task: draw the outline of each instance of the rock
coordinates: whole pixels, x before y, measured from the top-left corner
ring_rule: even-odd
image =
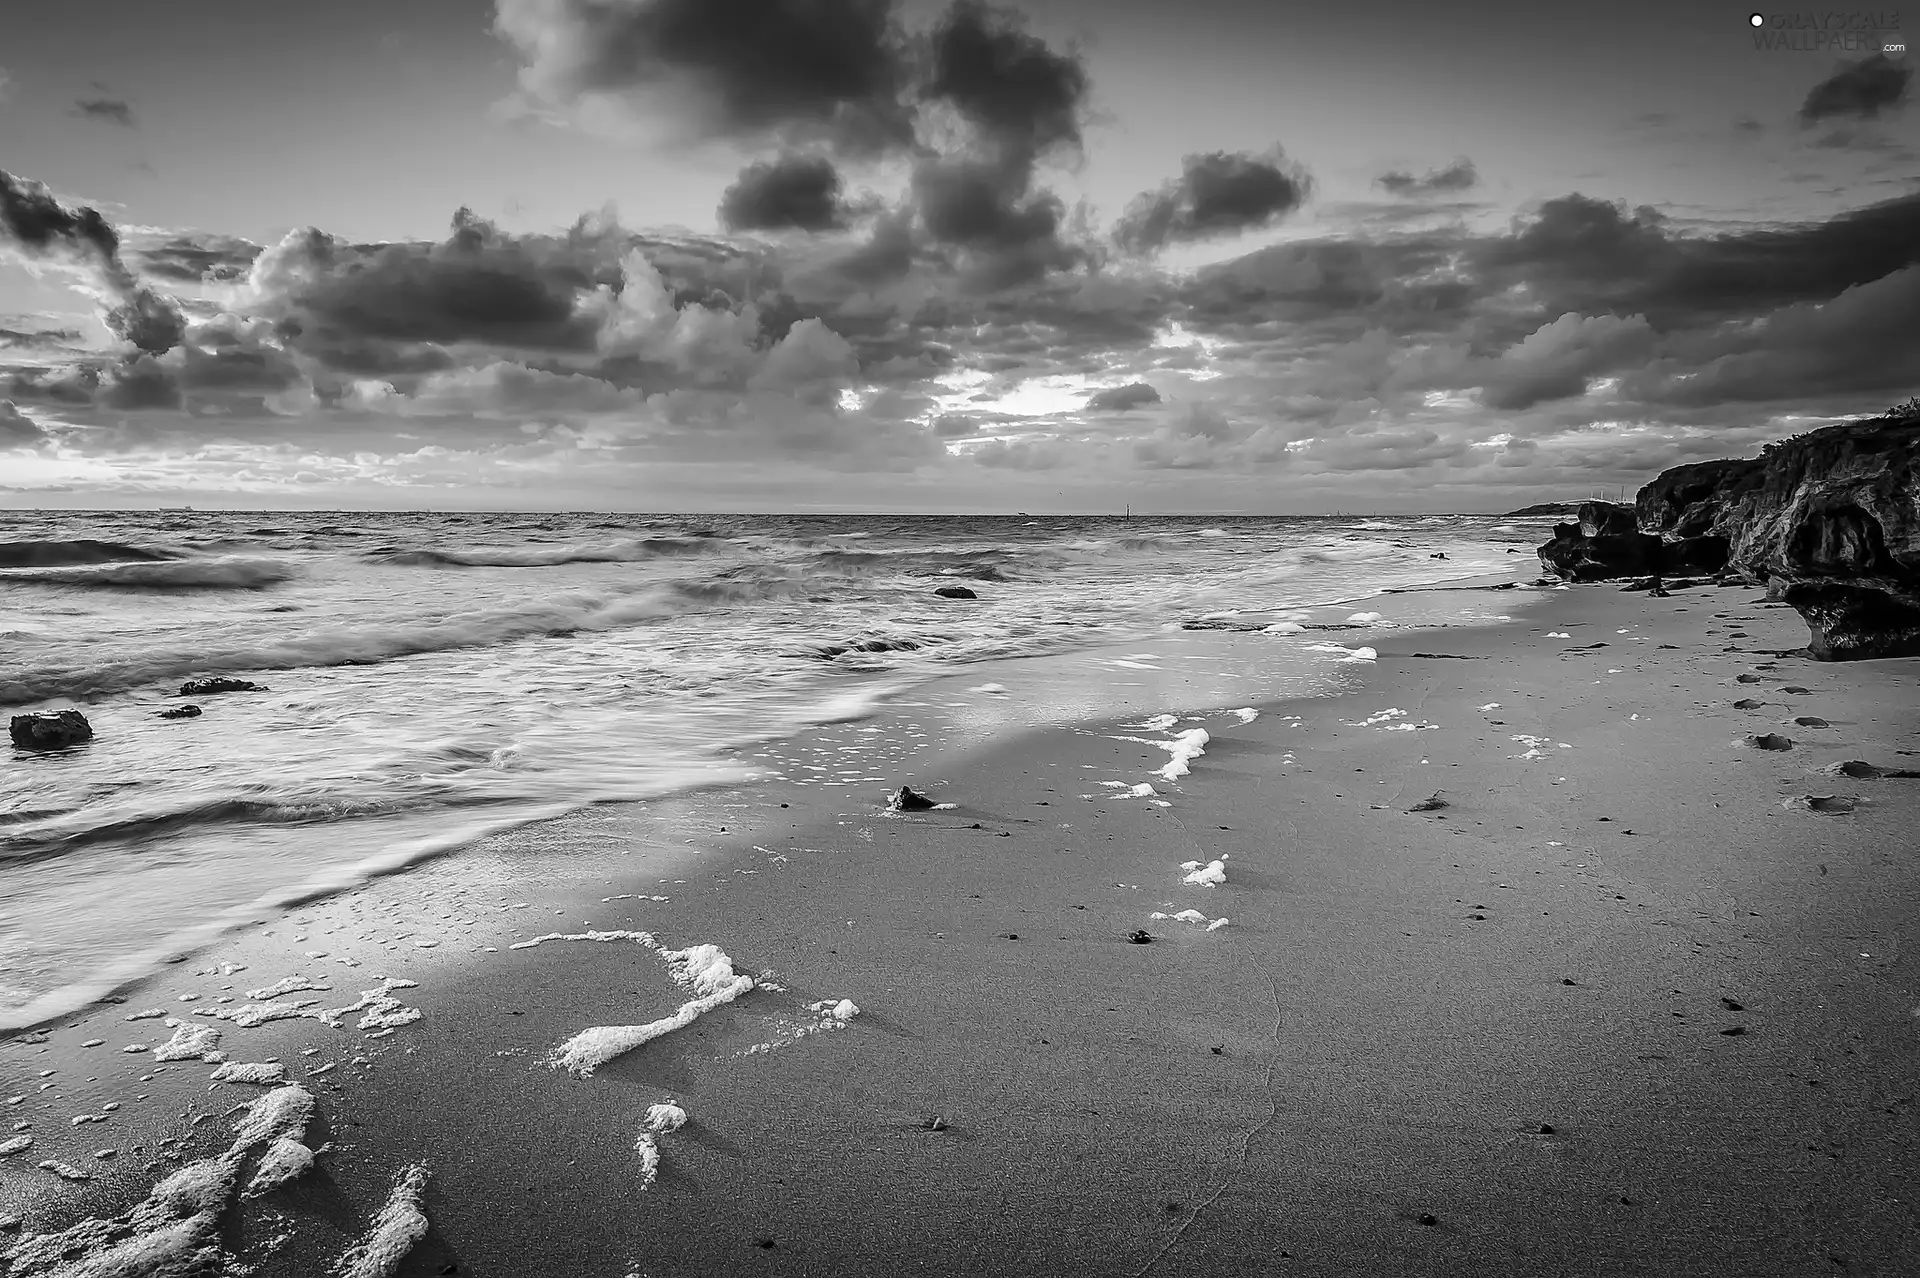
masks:
[[[10,738],[15,747],[26,750],[51,751],[63,749],[91,740],[94,734],[89,722],[78,710],[64,709],[57,711],[46,711],[12,716],[10,722]]]
[[[1766,703],[1757,699],[1749,698],[1743,698],[1732,703],[1734,708],[1745,709],[1755,709],[1763,707]]]
[[[937,596],[952,599],[978,599],[977,595],[972,589],[961,586],[943,586],[935,589],[933,593]]]
[[[888,808],[894,811],[922,811],[934,809],[937,805],[935,801],[903,784],[889,799]]]
[[[1784,601],[1801,613],[1810,630],[1808,652],[1818,660],[1846,660],[1920,656],[1920,604],[1888,591],[1856,586],[1825,583],[1790,585],[1784,593]],[[1920,602],[1920,570],[1905,593]]]
[[[1659,591],[1664,594],[1661,577],[1656,576],[1635,579],[1619,589],[1623,592],[1648,592]]]
[[[1633,532],[1586,533],[1587,524],[1597,527],[1616,527],[1621,522],[1618,516],[1589,511],[1583,505],[1583,525],[1556,524],[1553,539],[1537,549],[1542,566],[1562,579],[1583,582],[1614,578],[1648,576],[1660,569],[1661,540],[1657,537]],[[1606,506],[1615,511],[1608,503],[1590,503],[1586,506]]]
[[[1449,802],[1442,797],[1442,791],[1436,791],[1427,798],[1418,802],[1407,810],[1410,814],[1422,812],[1439,810],[1450,806]]]
[[[1662,541],[1661,561],[1663,572],[1679,574],[1718,574],[1727,567],[1730,551],[1730,542],[1726,537],[1715,535],[1701,536]]]
[[[181,686],[178,695],[185,697],[210,695],[229,692],[268,691],[268,687],[245,680],[222,676],[188,681]]]
[[[1143,929],[1139,929],[1129,934],[1128,939],[1130,943],[1143,945],[1152,943],[1155,939],[1150,933]]]
[[[1723,536],[1729,541],[1728,566],[1748,584],[1764,584],[1770,597],[1799,610],[1811,633],[1808,654],[1821,661],[1920,656],[1920,418],[1890,414],[1833,425],[1765,447],[1758,459],[1693,464],[1664,472],[1639,493],[1640,527],[1690,536]]]
[[[1507,512],[1504,518],[1509,518],[1568,515],[1577,513],[1581,503],[1567,502],[1563,503],[1541,503],[1529,506],[1519,510]]]
[[[1782,806],[1786,808],[1832,814],[1853,812],[1857,802],[1851,797],[1830,795],[1797,795],[1784,800]]]
[[[1808,728],[1825,728],[1830,726],[1829,722],[1817,716],[1800,716],[1793,720],[1795,725]]]
[[[1735,521],[1738,500],[1759,485],[1762,469],[1759,459],[1708,461],[1679,466],[1663,472],[1637,494],[1635,506],[1638,529],[1679,539],[1689,539],[1718,533],[1724,540],[1727,528]]]
[[[1628,536],[1637,534],[1639,530],[1634,509],[1607,501],[1588,501],[1579,505],[1577,517],[1577,526],[1582,536],[1590,538],[1604,536]]]
[[[1443,552],[1435,552],[1430,554],[1430,559],[1439,559],[1444,560],[1449,557]]]
[[[1749,734],[1743,738],[1743,744],[1755,749],[1770,751],[1784,751],[1791,750],[1794,744],[1791,739],[1780,734],[1768,733],[1766,734]]]
[[[158,711],[156,717],[169,720],[197,717],[203,713],[201,707],[192,703],[164,709]]]

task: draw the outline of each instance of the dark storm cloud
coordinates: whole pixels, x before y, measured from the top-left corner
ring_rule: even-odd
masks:
[[[137,127],[130,104],[122,100],[106,98],[78,99],[74,105],[75,112],[82,117],[110,122],[129,129]]]
[[[1898,107],[1905,101],[1913,74],[1911,67],[1881,52],[1857,62],[1844,63],[1838,71],[1812,88],[1799,109],[1799,118],[1807,124],[1836,117],[1872,120],[1884,112]]]
[[[371,247],[347,245],[312,227],[289,236],[257,259],[251,280],[295,340],[330,346],[337,339],[369,338],[398,343],[484,342],[516,347],[585,350],[592,345],[592,325],[575,314],[576,295],[596,282],[585,264],[517,242],[463,208],[456,215],[448,239],[438,243],[400,243]]]
[[[829,157],[787,154],[775,160],[750,164],[724,193],[719,208],[720,223],[728,230],[786,230],[825,231],[844,227],[846,214],[842,199],[842,178]]]
[[[186,325],[176,302],[140,283],[120,257],[118,233],[96,209],[66,207],[47,187],[0,170],[0,244],[10,241],[29,257],[65,263],[88,274],[104,295],[104,321],[110,330],[145,353],[160,354],[178,344]]]
[[[927,76],[919,91],[922,101],[951,107],[966,127],[961,146],[942,155],[923,155],[913,171],[911,197],[926,232],[935,244],[959,251],[970,284],[990,291],[1028,284],[1092,259],[1091,250],[1066,236],[1067,210],[1059,197],[1035,185],[1037,165],[1047,155],[1077,156],[1081,143],[1081,118],[1091,82],[1078,55],[1057,52],[1025,29],[1021,14],[970,0],[957,0],[932,33]]]
[[[1090,396],[1087,407],[1091,411],[1121,411],[1161,402],[1161,394],[1153,387],[1145,383],[1137,382],[1126,385],[1101,390]]]
[[[911,119],[901,100],[905,71],[904,40],[893,20],[890,0],[516,0],[497,0],[494,31],[522,53],[522,86],[541,99],[566,106],[590,95],[662,90],[686,95],[705,133],[730,137],[824,137],[855,151],[871,153],[911,142]]]
[[[1151,253],[1173,242],[1192,242],[1268,226],[1300,207],[1311,191],[1311,181],[1304,169],[1286,161],[1278,148],[1266,155],[1218,152],[1185,156],[1182,175],[1165,183],[1159,190],[1136,197],[1115,227],[1114,240],[1129,252]]]
[[[1793,303],[1830,299],[1848,287],[1871,282],[1920,258],[1920,195],[1903,196],[1816,222],[1682,236],[1657,211],[1643,207],[1629,212],[1624,205],[1574,194],[1546,202],[1533,220],[1469,249],[1489,290],[1524,281],[1551,311],[1644,313],[1660,328],[1718,317],[1753,315]]]
[[[0,376],[0,395],[18,402],[30,402],[69,406],[91,404],[100,383],[99,369],[88,363],[65,369],[17,369]]]
[[[64,257],[75,262],[99,265],[118,264],[118,234],[98,211],[89,207],[70,208],[60,202],[46,185],[0,171],[0,228],[4,228],[10,238],[33,256]]]
[[[995,147],[1032,157],[1058,147],[1078,148],[1081,142],[1080,116],[1091,85],[1086,67],[1077,55],[1057,53],[1023,28],[1019,14],[974,0],[957,0],[932,34],[932,59],[928,77],[919,92],[924,100],[949,103],[975,125]]]
[[[1436,194],[1450,194],[1469,190],[1478,185],[1479,177],[1472,159],[1462,157],[1445,167],[1417,176],[1405,171],[1390,171],[1377,177],[1375,183],[1393,195],[1412,198]]]

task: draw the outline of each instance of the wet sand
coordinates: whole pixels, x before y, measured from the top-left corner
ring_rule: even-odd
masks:
[[[1165,733],[1101,723],[1039,729],[953,759],[936,742],[895,740],[880,773],[957,807],[901,816],[881,812],[878,783],[828,791],[768,784],[556,823],[327,902],[197,955],[119,1004],[0,1049],[0,1118],[33,1123],[34,1148],[0,1160],[0,1213],[32,1232],[124,1208],[175,1165],[152,1157],[161,1132],[187,1133],[185,1159],[225,1148],[223,1112],[258,1089],[208,1086],[209,1063],[156,1066],[121,1047],[168,1037],[129,1011],[199,1006],[299,971],[331,984],[322,1006],[351,1004],[382,972],[421,982],[394,995],[424,1015],[380,1038],[303,1019],[224,1033],[234,1060],[280,1059],[319,1097],[315,1171],[221,1218],[229,1249],[273,1275],[325,1274],[411,1162],[428,1166],[428,1231],[399,1274],[1403,1274],[1896,1274],[1920,1248],[1915,1062],[1920,1053],[1920,781],[1823,776],[1839,760],[1919,767],[1920,661],[1828,665],[1767,654],[1805,642],[1799,618],[1743,589],[1696,588],[1656,600],[1604,586],[1541,593],[1499,628],[1332,636],[1378,649],[1346,695],[1270,704],[1249,724],[1219,705],[1162,705],[1211,735],[1188,775],[1165,781]],[[714,943],[761,986],[579,1079],[542,1062],[583,1028],[651,1022],[687,1000],[655,952],[630,941],[513,942],[591,928],[651,930],[667,948]],[[658,1178],[646,1186],[635,1144],[653,1104],[684,1107],[687,1125],[657,1135]],[[1187,887],[1182,864],[1217,860],[1226,883]],[[49,1157],[95,1176],[71,1186],[34,1166]],[[1807,795],[1855,798],[1845,814],[1790,806]],[[1786,752],[1738,744],[1767,731],[1793,739]],[[844,998],[860,1009],[844,1022],[812,1009]],[[1151,918],[1191,908],[1226,927]],[[1153,785],[1165,808],[1104,782]]]

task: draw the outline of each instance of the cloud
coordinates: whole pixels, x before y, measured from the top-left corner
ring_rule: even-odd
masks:
[[[1408,198],[1419,198],[1439,194],[1452,194],[1472,189],[1479,184],[1479,176],[1472,159],[1460,157],[1444,168],[1429,171],[1420,177],[1405,171],[1388,171],[1375,179],[1376,183],[1393,195]]]
[[[113,123],[125,128],[131,129],[137,126],[130,104],[123,100],[104,98],[78,99],[74,105],[75,112],[82,117]]]
[[[1188,242],[1224,236],[1268,226],[1302,206],[1311,191],[1311,180],[1304,169],[1287,161],[1278,147],[1264,155],[1218,152],[1185,156],[1182,175],[1165,183],[1159,190],[1136,197],[1115,227],[1114,239],[1122,248],[1135,253],[1152,253],[1172,242]]]
[[[68,328],[15,328],[0,324],[0,346],[11,346],[34,348],[67,346],[81,341],[81,334],[76,330]]]
[[[130,241],[122,247],[125,257],[145,275],[179,283],[231,283],[245,278],[262,249],[257,245],[238,237],[202,232],[189,232],[146,243]]]
[[[843,228],[847,211],[842,203],[842,179],[831,159],[823,155],[786,154],[773,161],[760,161],[746,167],[723,195],[719,209],[720,225],[729,230],[800,230],[816,232]]]
[[[47,438],[45,431],[33,420],[20,411],[14,403],[0,398],[0,451],[18,450],[34,448],[45,442]]]
[[[1143,382],[1133,382],[1125,385],[1103,389],[1094,393],[1088,400],[1087,407],[1089,411],[1123,411],[1161,402],[1161,395],[1154,387]]]
[[[1584,317],[1570,312],[1540,327],[1485,366],[1480,381],[1483,402],[1492,409],[1521,410],[1542,402],[1585,394],[1590,378],[1645,357],[1654,346],[1655,334],[1643,316],[1622,317],[1610,315]]]
[[[1883,112],[1897,109],[1905,102],[1913,74],[1911,68],[1881,52],[1856,62],[1844,62],[1834,74],[1817,84],[1809,91],[1798,112],[1799,120],[1808,124],[1835,117],[1872,120]]]
[[[982,133],[995,149],[1031,158],[1058,147],[1078,150],[1081,143],[1080,116],[1091,86],[1087,68],[1077,55],[1056,53],[1041,39],[1024,30],[1021,14],[974,0],[956,0],[932,34],[932,66],[919,94],[923,100],[950,104]]]
[[[107,220],[92,207],[68,208],[42,183],[24,180],[0,170],[0,246],[10,245],[30,259],[52,261],[78,270],[93,283],[104,306],[103,321],[112,332],[143,352],[159,355],[178,343],[186,325],[177,303],[139,282],[120,257],[118,236]]]
[[[530,100],[565,110],[606,105],[626,114],[676,113],[684,126],[703,137],[793,142],[827,141],[854,153],[873,154],[911,142],[910,116],[902,101],[906,52],[887,0],[497,0],[493,30],[521,56],[520,87]]]

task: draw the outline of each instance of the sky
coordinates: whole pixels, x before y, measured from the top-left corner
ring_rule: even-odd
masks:
[[[1040,0],[335,0],[323,9],[271,0],[68,0],[9,15],[0,55],[0,507],[1145,512],[1491,511],[1640,484],[1670,464],[1755,452],[1763,444],[1920,393],[1920,127],[1900,13],[1615,0],[1605,4]]]

